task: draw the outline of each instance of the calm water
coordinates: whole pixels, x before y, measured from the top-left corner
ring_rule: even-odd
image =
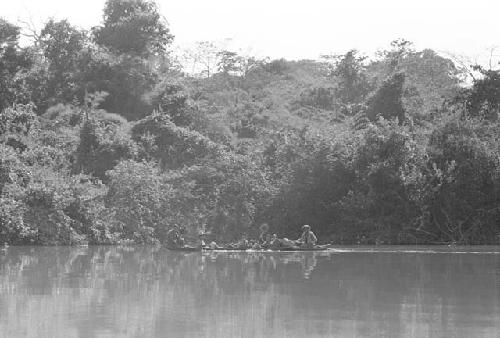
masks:
[[[147,247],[99,247],[79,248],[57,247],[10,247],[0,253],[0,337],[320,337],[500,337],[500,248],[425,248],[421,247],[347,248],[328,253],[182,253]]]

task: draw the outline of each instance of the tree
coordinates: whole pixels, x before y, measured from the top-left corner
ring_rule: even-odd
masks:
[[[81,50],[82,50],[87,42],[86,39],[86,32],[78,29],[70,24],[67,20],[55,21],[51,18],[45,25],[40,34],[40,44],[43,50],[44,55],[49,59],[53,67],[58,67],[64,70],[70,69]]]
[[[397,71],[398,67],[403,59],[414,52],[413,43],[405,39],[401,38],[392,41],[390,45],[391,45],[392,49],[391,50],[382,52],[381,55],[385,57],[385,59],[389,60],[389,68],[391,72]]]
[[[193,115],[192,117],[193,110],[188,101],[188,96],[184,87],[179,83],[175,83],[165,80],[155,86],[151,93],[147,96],[151,104],[162,112],[168,114],[175,125],[182,126],[189,126],[193,121]]]
[[[358,56],[358,52],[355,50],[350,50],[345,55],[339,56],[333,56],[334,64],[331,70],[331,76],[334,76],[338,82],[336,93],[341,103],[346,104],[358,103],[364,100],[369,91],[370,87],[365,73],[365,67],[363,63],[367,58],[363,56]]]
[[[50,19],[40,33],[40,46],[44,55],[48,61],[48,81],[46,90],[47,102],[44,106],[49,106],[58,103],[69,103],[76,99],[82,100],[85,92],[85,84],[83,80],[83,74],[86,70],[82,62],[82,50],[86,47],[87,41],[86,32],[78,29],[70,24],[67,20],[55,21]]]
[[[335,101],[335,89],[331,88],[318,87],[314,87],[306,90],[300,94],[299,102],[301,105],[314,107],[326,110],[333,110]]]
[[[241,72],[243,57],[239,56],[236,52],[225,50],[223,50],[218,53],[219,60],[217,65],[219,72],[227,74],[232,74]]]
[[[28,68],[31,64],[30,60],[23,52],[18,45],[20,32],[20,28],[0,18],[0,112],[5,108],[15,102],[16,97],[15,76],[19,70]]]
[[[260,60],[253,56],[239,54],[239,53],[227,50],[222,50],[217,53],[218,61],[217,67],[219,72],[245,78],[250,71],[264,64],[264,60]]]
[[[105,172],[114,168],[121,160],[135,157],[136,146],[132,141],[129,135],[122,126],[117,125],[110,121],[104,121],[92,116],[85,120],[80,130],[80,142],[76,151],[76,156],[75,171],[79,173],[82,172],[99,178],[104,181],[106,179]]]
[[[18,41],[20,32],[20,28],[10,23],[5,20],[0,18],[0,47],[3,55],[5,55],[14,52],[18,45]]]
[[[485,125],[480,119],[465,118],[458,113],[450,120],[445,120],[434,129],[429,141],[426,185],[422,188],[427,219],[423,224],[423,228],[440,240],[462,244],[492,243],[499,230],[498,221],[500,215],[499,200],[499,182],[498,177],[499,169],[497,139],[499,125],[497,123]]]
[[[119,55],[118,56],[101,50],[94,50],[89,56],[89,65],[85,75],[88,88],[88,92],[101,91],[107,92],[109,95],[101,105],[101,107],[109,112],[121,115],[130,120],[137,120],[149,114],[153,109],[144,97],[153,89],[158,78],[158,74],[156,74],[148,61],[142,58],[125,54]]]
[[[497,119],[500,112],[500,70],[486,70],[479,66],[474,67],[482,74],[482,78],[474,80],[473,86],[468,92],[466,103],[468,114],[472,116],[479,116],[491,119]]]
[[[222,147],[198,132],[182,127],[176,126],[167,114],[159,112],[155,112],[136,123],[132,129],[132,139],[137,142],[142,149],[141,157],[148,160],[158,160],[163,168],[167,168],[176,169],[185,166],[190,166],[204,158],[210,158],[215,160],[219,157]]]
[[[93,30],[95,40],[98,45],[106,47],[117,53],[124,53],[146,58],[151,56],[158,55],[164,52],[173,39],[166,22],[162,17],[155,2],[148,0],[107,0],[104,9],[103,26],[95,27]]]
[[[93,28],[93,37],[98,46],[90,51],[87,56],[88,69],[86,76],[89,91],[105,91],[110,94],[101,107],[110,112],[119,114],[131,120],[137,120],[151,113],[153,107],[147,102],[146,97],[154,88],[163,73],[167,71],[170,64],[166,61],[168,57],[165,52],[173,38],[154,1],[146,0],[107,0],[104,10],[104,21],[102,26]]]
[[[219,62],[220,54],[220,49],[216,42],[208,41],[198,41],[193,48],[185,49],[183,57],[186,63],[191,63],[191,74],[199,74],[208,78],[212,75],[217,68]]]
[[[409,53],[400,61],[398,68],[405,73],[405,85],[404,104],[408,114],[414,118],[419,117],[429,119],[429,115],[434,112],[457,93],[459,81],[458,78],[459,73],[454,64],[451,60],[441,56],[429,49],[426,49],[421,51]]]
[[[403,87],[405,81],[405,77],[404,73],[396,73],[385,81],[382,84],[376,92],[369,98],[367,103],[368,107],[366,111],[367,116],[371,121],[376,120],[379,115],[387,119],[398,118],[400,124],[404,123],[405,111],[402,100],[404,90]]]

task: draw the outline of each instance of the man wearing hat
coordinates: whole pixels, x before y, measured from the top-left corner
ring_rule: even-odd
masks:
[[[302,229],[303,232],[301,236],[297,241],[297,243],[302,247],[313,247],[315,246],[317,242],[317,238],[313,232],[312,233],[311,229],[309,225],[304,225],[303,224]]]

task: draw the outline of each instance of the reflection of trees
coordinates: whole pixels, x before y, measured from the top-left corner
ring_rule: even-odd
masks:
[[[484,325],[500,316],[498,294],[490,294],[498,285],[492,275],[499,261],[495,256],[350,253],[336,254],[316,252],[230,252],[184,253],[149,247],[99,247],[77,248],[62,247],[44,248],[11,247],[0,254],[0,332],[35,336],[39,332],[45,336],[88,337],[110,334],[125,336],[164,336],[170,332],[206,336],[252,336],[282,334],[289,331],[298,336],[312,333],[325,335],[342,333],[360,336],[376,333],[382,336],[406,336],[412,332],[419,336],[442,330],[451,335],[457,335],[457,323],[466,323],[461,332],[468,333],[467,326],[473,327],[475,317],[470,315],[470,306],[482,316]]]
[[[72,334],[72,329],[84,336],[92,336],[104,332],[119,332],[125,328],[131,332],[143,333],[154,327],[158,330],[175,327],[180,330],[188,328],[193,323],[173,322],[165,319],[165,314],[178,311],[195,311],[202,318],[213,308],[229,308],[236,306],[223,297],[232,295],[243,299],[241,306],[253,303],[256,307],[264,299],[268,309],[265,313],[266,318],[279,318],[280,304],[289,298],[280,299],[276,287],[285,280],[301,280],[300,269],[308,276],[316,264],[314,256],[295,253],[272,254],[268,253],[193,253],[171,252],[160,248],[144,247],[95,247],[81,248],[59,247],[10,247],[0,258],[0,288],[11,292],[0,296],[5,307],[0,307],[0,328],[8,324],[14,332],[29,322],[33,329],[49,317],[57,317],[56,325],[65,326],[52,329],[46,327],[46,335]],[[26,314],[18,320],[11,315],[14,308]],[[39,297],[38,303],[33,296]],[[256,291],[260,296],[255,298]]]

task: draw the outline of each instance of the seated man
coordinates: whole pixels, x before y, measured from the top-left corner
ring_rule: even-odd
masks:
[[[281,243],[276,234],[273,234],[270,240],[270,244],[269,247],[273,249],[278,249],[280,247]]]
[[[266,242],[266,236],[270,234],[268,234],[269,229],[269,225],[267,223],[263,223],[259,228],[260,232],[259,239],[259,244],[262,245]]]
[[[244,234],[242,235],[242,239],[235,243],[231,244],[228,245],[228,248],[233,249],[238,249],[242,250],[249,249],[250,247],[249,241],[247,240],[247,236],[248,235]]]
[[[214,241],[208,242],[208,235],[206,232],[200,231],[199,234],[200,242],[198,243],[198,247],[201,247],[201,249],[209,249],[211,250],[222,249],[224,248],[220,246]]]
[[[271,247],[273,242],[273,238],[268,232],[265,236],[264,241],[261,245],[261,247],[266,249]]]
[[[317,238],[315,235],[311,230],[310,226],[308,225],[303,225],[302,229],[303,231],[301,237],[295,242],[302,247],[311,248],[315,246],[317,242]]]
[[[206,244],[207,234],[205,232],[201,231],[198,234],[199,239],[198,244],[198,246],[202,248],[202,249],[210,247]]]
[[[291,248],[296,247],[295,241],[290,240],[287,238],[279,239],[276,234],[273,234],[273,235],[270,242],[270,248],[275,250],[287,248]]]
[[[250,240],[249,242],[249,246],[251,249],[258,250],[262,249],[262,245],[257,241],[255,240]]]

